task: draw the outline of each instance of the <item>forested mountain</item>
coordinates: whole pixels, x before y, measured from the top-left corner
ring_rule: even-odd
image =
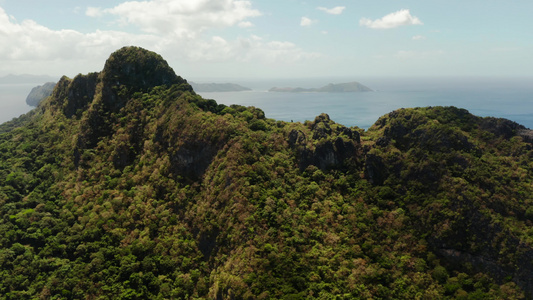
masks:
[[[263,111],[255,107],[225,106],[198,96],[184,78],[179,77],[158,54],[136,47],[124,47],[110,56],[101,72],[61,79],[50,96],[29,113],[0,126],[0,296],[4,299],[456,299],[531,299],[533,295],[533,189],[532,132],[509,120],[477,117],[462,109],[446,107],[401,109],[383,116],[367,131],[337,124],[324,114],[304,123],[289,123],[265,118]]]

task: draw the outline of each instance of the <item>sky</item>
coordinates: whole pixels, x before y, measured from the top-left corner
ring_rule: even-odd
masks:
[[[533,77],[533,0],[419,0],[415,1],[387,0],[158,0],[134,1],[102,0],[0,0],[0,76],[11,74],[28,74],[72,77],[80,73],[100,71],[111,53],[124,46],[135,45],[157,52],[165,58],[177,74],[187,79],[210,78],[249,78],[373,77],[446,76]]]

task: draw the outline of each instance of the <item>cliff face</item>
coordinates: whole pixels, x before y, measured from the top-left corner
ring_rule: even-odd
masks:
[[[298,153],[300,170],[304,170],[311,165],[318,167],[321,171],[326,171],[330,169],[357,169],[359,160],[362,156],[362,150],[359,131],[334,123],[326,113],[316,117],[309,127],[311,130],[312,135],[308,137],[301,131],[293,129],[289,134],[289,143],[290,147],[296,149]]]
[[[519,299],[532,297],[533,217],[533,188],[531,133],[525,127],[507,120],[477,117],[460,108],[448,107],[401,109],[381,117],[369,131],[337,125],[326,113],[302,124],[268,120],[259,108],[221,105],[196,95],[189,84],[175,73],[158,54],[136,47],[126,47],[112,54],[102,72],[61,79],[50,97],[31,113],[0,127],[0,293],[8,298],[164,298],[255,299],[278,298],[458,298]]]
[[[45,84],[44,85],[35,87],[31,90],[26,99],[26,103],[30,106],[35,107],[37,107],[40,102],[51,95],[55,85],[55,83],[51,82],[49,82]]]

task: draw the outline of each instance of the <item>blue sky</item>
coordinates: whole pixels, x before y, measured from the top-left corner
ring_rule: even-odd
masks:
[[[410,1],[392,0],[351,1],[345,0],[324,1],[274,0],[157,0],[147,1],[77,0],[46,1],[34,0],[0,0],[0,76],[11,74],[44,74],[56,76],[100,71],[110,53],[124,45],[137,45],[160,53],[170,64],[178,74],[186,78],[300,78],[333,76],[354,78],[378,76],[395,77],[418,76],[497,76],[510,77],[533,76],[533,1],[527,0],[500,1],[488,0],[481,1],[429,0]]]

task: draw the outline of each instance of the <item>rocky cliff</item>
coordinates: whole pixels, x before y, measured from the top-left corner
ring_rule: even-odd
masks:
[[[26,99],[26,103],[30,106],[35,107],[37,107],[40,102],[51,95],[56,83],[52,82],[48,82],[41,86],[37,86],[33,88],[32,89],[28,95]]]

